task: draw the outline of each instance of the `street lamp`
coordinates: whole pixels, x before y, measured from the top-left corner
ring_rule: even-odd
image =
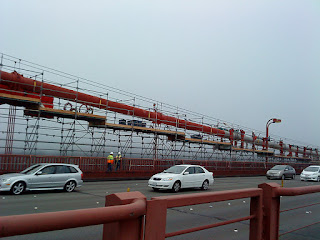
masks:
[[[272,119],[269,119],[266,125],[266,149],[268,152],[268,148],[269,134],[269,128],[270,124],[275,123],[280,123],[281,121],[281,119],[274,118],[270,118]]]

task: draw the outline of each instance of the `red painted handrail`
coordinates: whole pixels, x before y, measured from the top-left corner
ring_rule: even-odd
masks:
[[[320,186],[315,186],[291,188],[281,188],[279,184],[273,183],[264,183],[255,188],[204,193],[157,197],[147,201],[145,196],[138,192],[134,192],[111,194],[106,197],[106,207],[102,208],[76,210],[57,212],[22,215],[0,217],[0,237],[4,237],[25,234],[73,228],[93,225],[104,224],[103,235],[103,239],[114,240],[139,240],[143,238],[142,233],[145,232],[144,240],[163,240],[167,237],[193,232],[246,220],[250,220],[250,240],[279,240],[279,230],[280,196],[293,196],[320,192]],[[168,208],[238,199],[251,197],[250,206],[250,215],[243,217],[169,233],[166,233],[166,216]],[[283,233],[282,235],[319,223],[317,222]],[[146,216],[144,226],[144,214]]]
[[[19,215],[0,217],[1,228],[0,229],[0,237],[4,237],[41,232],[65,229],[102,224],[126,220],[135,219],[144,215],[146,211],[146,201],[142,199],[137,199],[125,205],[105,207],[99,208],[75,210],[54,212],[33,214]]]
[[[148,203],[146,219],[146,227],[145,240],[162,240],[167,237],[170,237],[193,232],[224,225],[243,221],[250,220],[250,240],[261,240],[262,234],[262,220],[263,216],[262,211],[262,199],[263,193],[262,189],[256,188],[247,188],[249,189],[232,190],[194,194],[189,194],[173,196],[153,197]],[[178,207],[215,202],[247,198],[251,197],[250,215],[248,216],[207,225],[191,228],[169,233],[165,233],[166,227],[166,213],[168,208]]]
[[[261,197],[262,193],[262,190],[258,188],[246,188],[248,189],[233,190],[229,190],[216,192],[212,192],[192,194],[186,194],[182,195],[170,196],[155,197],[150,200],[167,200],[167,208],[170,208],[186,206],[213,202],[217,202],[231,200],[246,198],[253,197]]]
[[[294,187],[296,188],[282,188],[279,184],[275,183],[264,183],[259,185],[260,189],[261,187],[263,191],[264,219],[264,224],[263,239],[266,240],[275,240],[279,239],[280,211],[280,196],[295,196],[320,192],[320,186]],[[287,233],[295,231],[307,227],[305,226],[288,232]],[[298,209],[294,208],[290,210]],[[283,233],[282,235],[287,234]]]
[[[278,196],[294,196],[308,194],[319,192],[320,192],[320,187],[319,185],[317,186],[308,186],[304,187],[286,188],[277,188],[276,194],[277,192]]]

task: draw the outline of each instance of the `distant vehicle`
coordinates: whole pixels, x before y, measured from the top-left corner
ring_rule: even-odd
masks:
[[[149,179],[148,186],[153,188],[156,191],[162,189],[172,190],[174,192],[178,192],[182,188],[200,188],[206,191],[209,187],[209,185],[212,185],[214,181],[213,174],[214,173],[210,172],[203,167],[198,165],[175,165],[164,171],[160,173],[154,175]]]
[[[296,172],[294,168],[288,165],[277,165],[271,168],[271,169],[267,171],[266,176],[269,179],[283,179],[288,178],[295,179]]]
[[[316,165],[311,165],[303,170],[300,176],[300,180],[303,181],[309,180],[313,181],[317,181],[320,182],[320,166]]]
[[[119,124],[124,125],[126,125],[126,120],[124,119],[120,119],[119,122]]]
[[[129,120],[128,122],[127,120],[127,125],[134,126],[142,127],[146,127],[146,123],[139,120]]]
[[[0,191],[10,191],[12,194],[17,195],[21,194],[25,191],[32,190],[44,190],[59,189],[63,189],[68,192],[72,192],[76,187],[81,187],[83,183],[82,176],[83,178],[83,174],[77,165],[70,164],[56,163],[39,163],[31,166],[23,171],[19,173],[12,173],[0,175]]]
[[[191,138],[196,139],[202,139],[202,135],[198,134],[193,134],[195,135],[191,135]]]

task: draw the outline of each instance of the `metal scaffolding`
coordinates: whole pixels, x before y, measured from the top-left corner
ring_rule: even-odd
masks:
[[[105,156],[110,152],[121,152],[126,158],[136,158],[178,160],[184,159],[210,161],[264,162],[267,156],[269,162],[302,162],[319,160],[317,147],[307,147],[302,154],[303,147],[284,149],[275,148],[270,151],[265,151],[262,140],[244,141],[246,139],[265,134],[246,127],[233,124],[214,118],[142,97],[65,73],[2,54],[0,70],[8,72],[16,72],[24,77],[34,80],[34,92],[15,87],[15,83],[2,79],[0,83],[0,121],[1,125],[0,136],[0,154],[28,154],[99,157]],[[54,92],[44,94],[44,82],[72,90],[74,95],[68,99],[63,97],[56,97]],[[93,104],[77,99],[80,92],[100,97],[100,103]],[[132,112],[120,109],[110,109],[108,101],[135,107]],[[155,118],[139,118],[134,111],[138,108],[155,114]],[[175,116],[176,122],[167,124],[162,120],[157,119],[160,114],[164,115]],[[226,132],[225,136],[204,131],[206,126]],[[179,120],[203,126],[198,129],[192,129],[186,125],[182,127]],[[274,145],[281,145],[286,139],[277,140],[272,138]],[[299,146],[290,142],[292,146]],[[102,103],[106,98],[106,104]]]

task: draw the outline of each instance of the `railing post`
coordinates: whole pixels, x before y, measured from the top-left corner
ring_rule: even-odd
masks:
[[[143,235],[143,227],[144,217],[138,217],[140,218],[117,222],[104,224],[103,229],[103,240],[128,240],[126,239],[135,240],[141,240]],[[137,199],[144,199],[146,202],[146,197],[139,192],[126,192],[120,193],[113,194],[106,196],[106,201],[105,206],[112,206],[128,204],[132,202]]]
[[[167,206],[167,200],[154,199],[154,200],[147,201],[147,211],[146,215],[145,232],[145,236],[144,240],[164,240],[165,238],[166,228]]]
[[[251,197],[250,206],[250,215],[255,215],[255,218],[251,219],[250,222],[250,229],[249,240],[262,240],[263,219],[263,214],[262,205],[263,207],[262,200],[262,193],[257,197]]]
[[[263,240],[278,240],[279,238],[279,227],[280,205],[280,197],[276,194],[277,190],[280,186],[279,184],[275,183],[264,183],[259,185],[259,188],[262,188],[263,192],[263,216],[264,214],[263,221]]]

